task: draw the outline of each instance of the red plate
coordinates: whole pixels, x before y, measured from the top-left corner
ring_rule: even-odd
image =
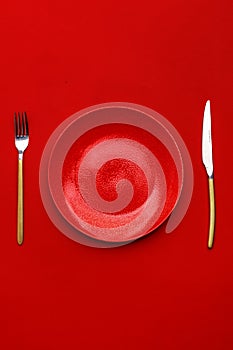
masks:
[[[143,109],[136,105],[116,103],[111,103],[93,107],[75,114],[57,138],[50,156],[48,167],[48,184],[53,201],[63,218],[77,230],[92,238],[107,242],[125,242],[134,240],[147,234],[159,226],[172,212],[180,196],[183,180],[183,166],[180,151],[174,138],[161,121],[151,116],[148,109]]]

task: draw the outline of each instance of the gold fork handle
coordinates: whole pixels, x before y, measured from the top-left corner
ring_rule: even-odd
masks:
[[[23,242],[23,159],[18,159],[18,198],[17,217],[17,241],[20,246]]]
[[[209,180],[209,192],[210,210],[210,220],[209,233],[208,244],[208,248],[212,248],[214,239],[215,221],[215,201],[214,188],[214,184],[213,177],[210,177]]]

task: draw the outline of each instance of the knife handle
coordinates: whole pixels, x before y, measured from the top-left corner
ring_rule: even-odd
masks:
[[[209,194],[210,212],[210,218],[209,233],[208,244],[208,248],[212,249],[214,237],[215,221],[215,201],[214,188],[214,184],[213,177],[209,177]]]

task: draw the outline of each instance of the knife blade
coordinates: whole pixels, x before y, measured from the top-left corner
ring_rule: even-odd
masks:
[[[209,202],[210,210],[209,227],[208,248],[212,249],[214,240],[215,220],[215,197],[214,192],[213,161],[212,142],[211,123],[211,119],[210,100],[208,100],[205,105],[203,121],[202,140],[202,159],[208,176],[209,190]]]

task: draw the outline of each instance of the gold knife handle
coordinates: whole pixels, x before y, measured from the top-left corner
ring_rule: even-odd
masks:
[[[214,237],[215,223],[215,201],[214,188],[214,184],[213,177],[209,177],[209,193],[210,211],[210,218],[209,233],[208,244],[208,248],[212,249]]]
[[[20,246],[23,242],[23,159],[18,159],[18,198],[17,217],[17,241]]]

